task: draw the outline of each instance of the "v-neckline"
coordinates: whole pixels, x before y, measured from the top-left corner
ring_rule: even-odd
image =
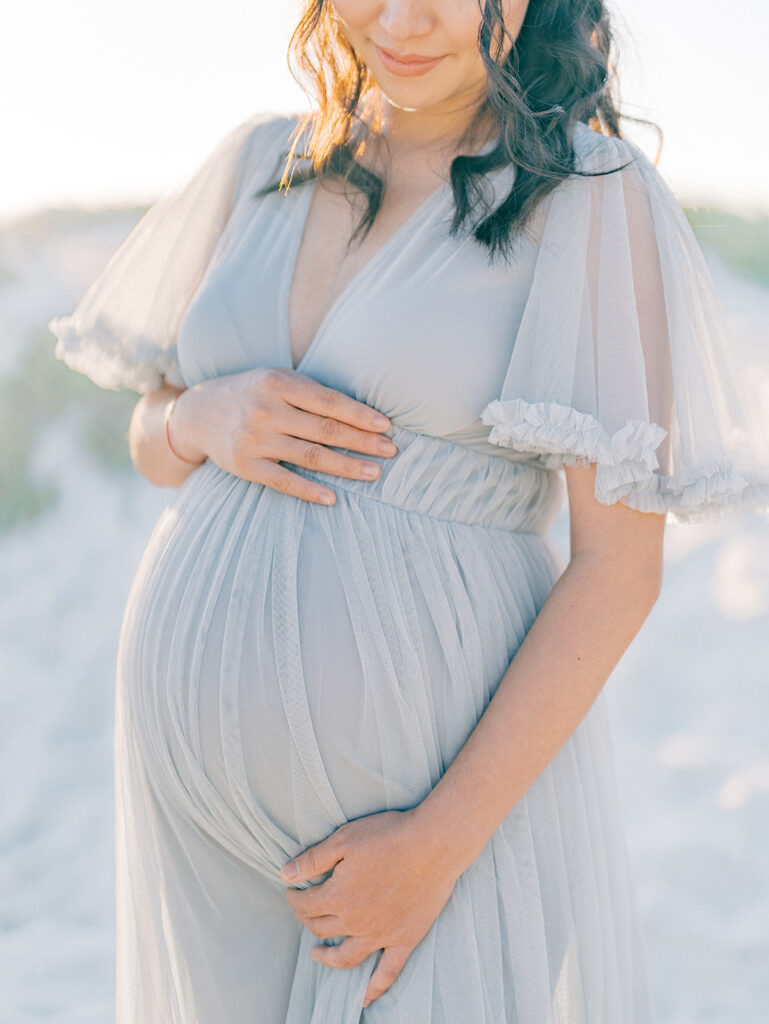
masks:
[[[291,250],[285,265],[282,293],[281,312],[281,328],[283,355],[287,366],[299,373],[324,334],[332,318],[350,294],[380,261],[391,247],[415,222],[451,185],[450,181],[444,181],[424,199],[351,278],[326,312],[312,338],[308,347],[296,366],[293,365],[290,330],[290,305],[291,291],[298,262],[298,257],[304,235],[312,198],[318,183],[317,177],[301,185],[302,194],[296,208],[296,225],[294,225]]]

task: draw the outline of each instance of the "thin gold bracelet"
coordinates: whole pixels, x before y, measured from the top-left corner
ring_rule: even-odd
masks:
[[[197,466],[206,461],[205,458],[199,462],[195,460],[189,460],[179,454],[174,448],[171,442],[169,428],[170,418],[176,403],[176,396],[167,404],[165,411],[165,432],[169,448],[175,457],[188,464]]]

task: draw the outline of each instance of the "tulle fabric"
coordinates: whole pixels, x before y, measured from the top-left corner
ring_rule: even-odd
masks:
[[[117,1024],[163,1021],[203,1024],[595,1024],[599,1021],[651,1024],[653,1018],[643,945],[615,781],[604,695],[460,877],[447,904],[388,991],[363,1010],[363,995],[380,954],[351,969],[325,967],[309,956],[320,940],[295,919],[277,872],[282,864],[350,818],[415,805],[428,794],[471,733],[564,565],[546,535],[559,498],[557,474],[392,426],[388,432],[402,451],[374,482],[342,479],[303,469],[299,473],[335,487],[338,502],[330,510],[229,475],[208,461],[187,479],[153,531],[129,596],[119,649],[116,736],[117,877],[119,914]]]
[[[678,202],[658,170],[638,147],[626,140],[604,137],[578,122],[573,137],[579,172],[618,171],[594,177],[573,175],[548,195],[537,213],[540,242],[532,284],[500,394],[481,413],[492,443],[540,454],[546,468],[596,463],[595,497],[605,505],[619,501],[643,512],[666,513],[671,523],[721,518],[726,513],[751,509],[769,511],[769,428],[757,394],[752,390],[702,251]]]
[[[275,153],[275,134],[291,119],[268,112],[258,112],[236,126],[223,137],[191,177],[153,203],[84,294],[71,314],[54,318],[47,325],[57,339],[54,356],[107,390],[130,389],[142,394],[162,386],[164,380],[178,387],[186,386],[178,364],[176,341],[180,323],[212,259],[229,238],[225,229],[236,205],[252,185],[254,170],[264,164],[266,155]]]

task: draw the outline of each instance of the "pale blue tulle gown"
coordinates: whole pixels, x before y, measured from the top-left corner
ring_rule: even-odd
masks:
[[[653,164],[630,142],[604,137],[579,123],[573,139],[581,170],[602,170],[632,161],[615,175],[569,179],[543,200],[514,262],[493,266],[468,232],[455,239],[448,234],[453,198],[448,181],[429,197],[356,276],[331,308],[298,370],[387,414],[399,451],[370,483],[289,467],[332,486],[337,504],[325,508],[229,474],[209,460],[193,471],[164,510],[148,542],[130,592],[119,643],[115,739],[118,1024],[647,1024],[654,1012],[617,788],[604,694],[457,882],[453,895],[390,989],[363,1011],[360,1005],[378,953],[351,971],[326,967],[309,958],[319,939],[297,922],[278,876],[280,865],[351,818],[420,802],[464,744],[565,565],[547,535],[565,493],[561,465],[596,462],[596,496],[681,523],[769,505],[767,453],[704,258],[677,202]],[[57,357],[103,386],[145,392],[167,380],[182,386],[264,365],[290,366],[288,291],[314,183],[254,199],[256,188],[279,175],[296,118],[261,112],[229,132],[187,184],[155,202],[71,314],[52,321]],[[486,200],[499,203],[512,185],[513,168],[488,175]]]

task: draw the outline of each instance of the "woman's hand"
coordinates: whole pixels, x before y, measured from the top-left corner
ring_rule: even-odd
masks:
[[[318,938],[346,937],[339,945],[313,947],[312,958],[331,967],[354,967],[381,948],[383,952],[366,990],[364,1006],[387,990],[397,978],[412,951],[423,938],[447,902],[461,870],[450,863],[446,845],[428,841],[428,834],[421,826],[417,807],[411,810],[381,812],[346,822],[320,843],[308,848],[290,864],[298,864],[298,874],[289,877],[286,864],[280,873],[283,880],[293,882],[311,879],[333,869],[331,876],[322,882],[304,889],[288,888],[285,895],[299,920]]]
[[[380,457],[390,457],[399,449],[379,432],[388,428],[391,422],[371,407],[290,368],[262,367],[240,373],[211,378],[184,391],[177,398],[170,425],[173,446],[188,459],[202,461],[206,456],[227,472],[310,501],[330,505],[335,499],[334,492],[278,464],[282,461],[331,474],[357,479],[375,479],[381,471],[379,464],[329,450],[328,445],[360,451]],[[363,472],[366,465],[374,468],[370,475]]]

